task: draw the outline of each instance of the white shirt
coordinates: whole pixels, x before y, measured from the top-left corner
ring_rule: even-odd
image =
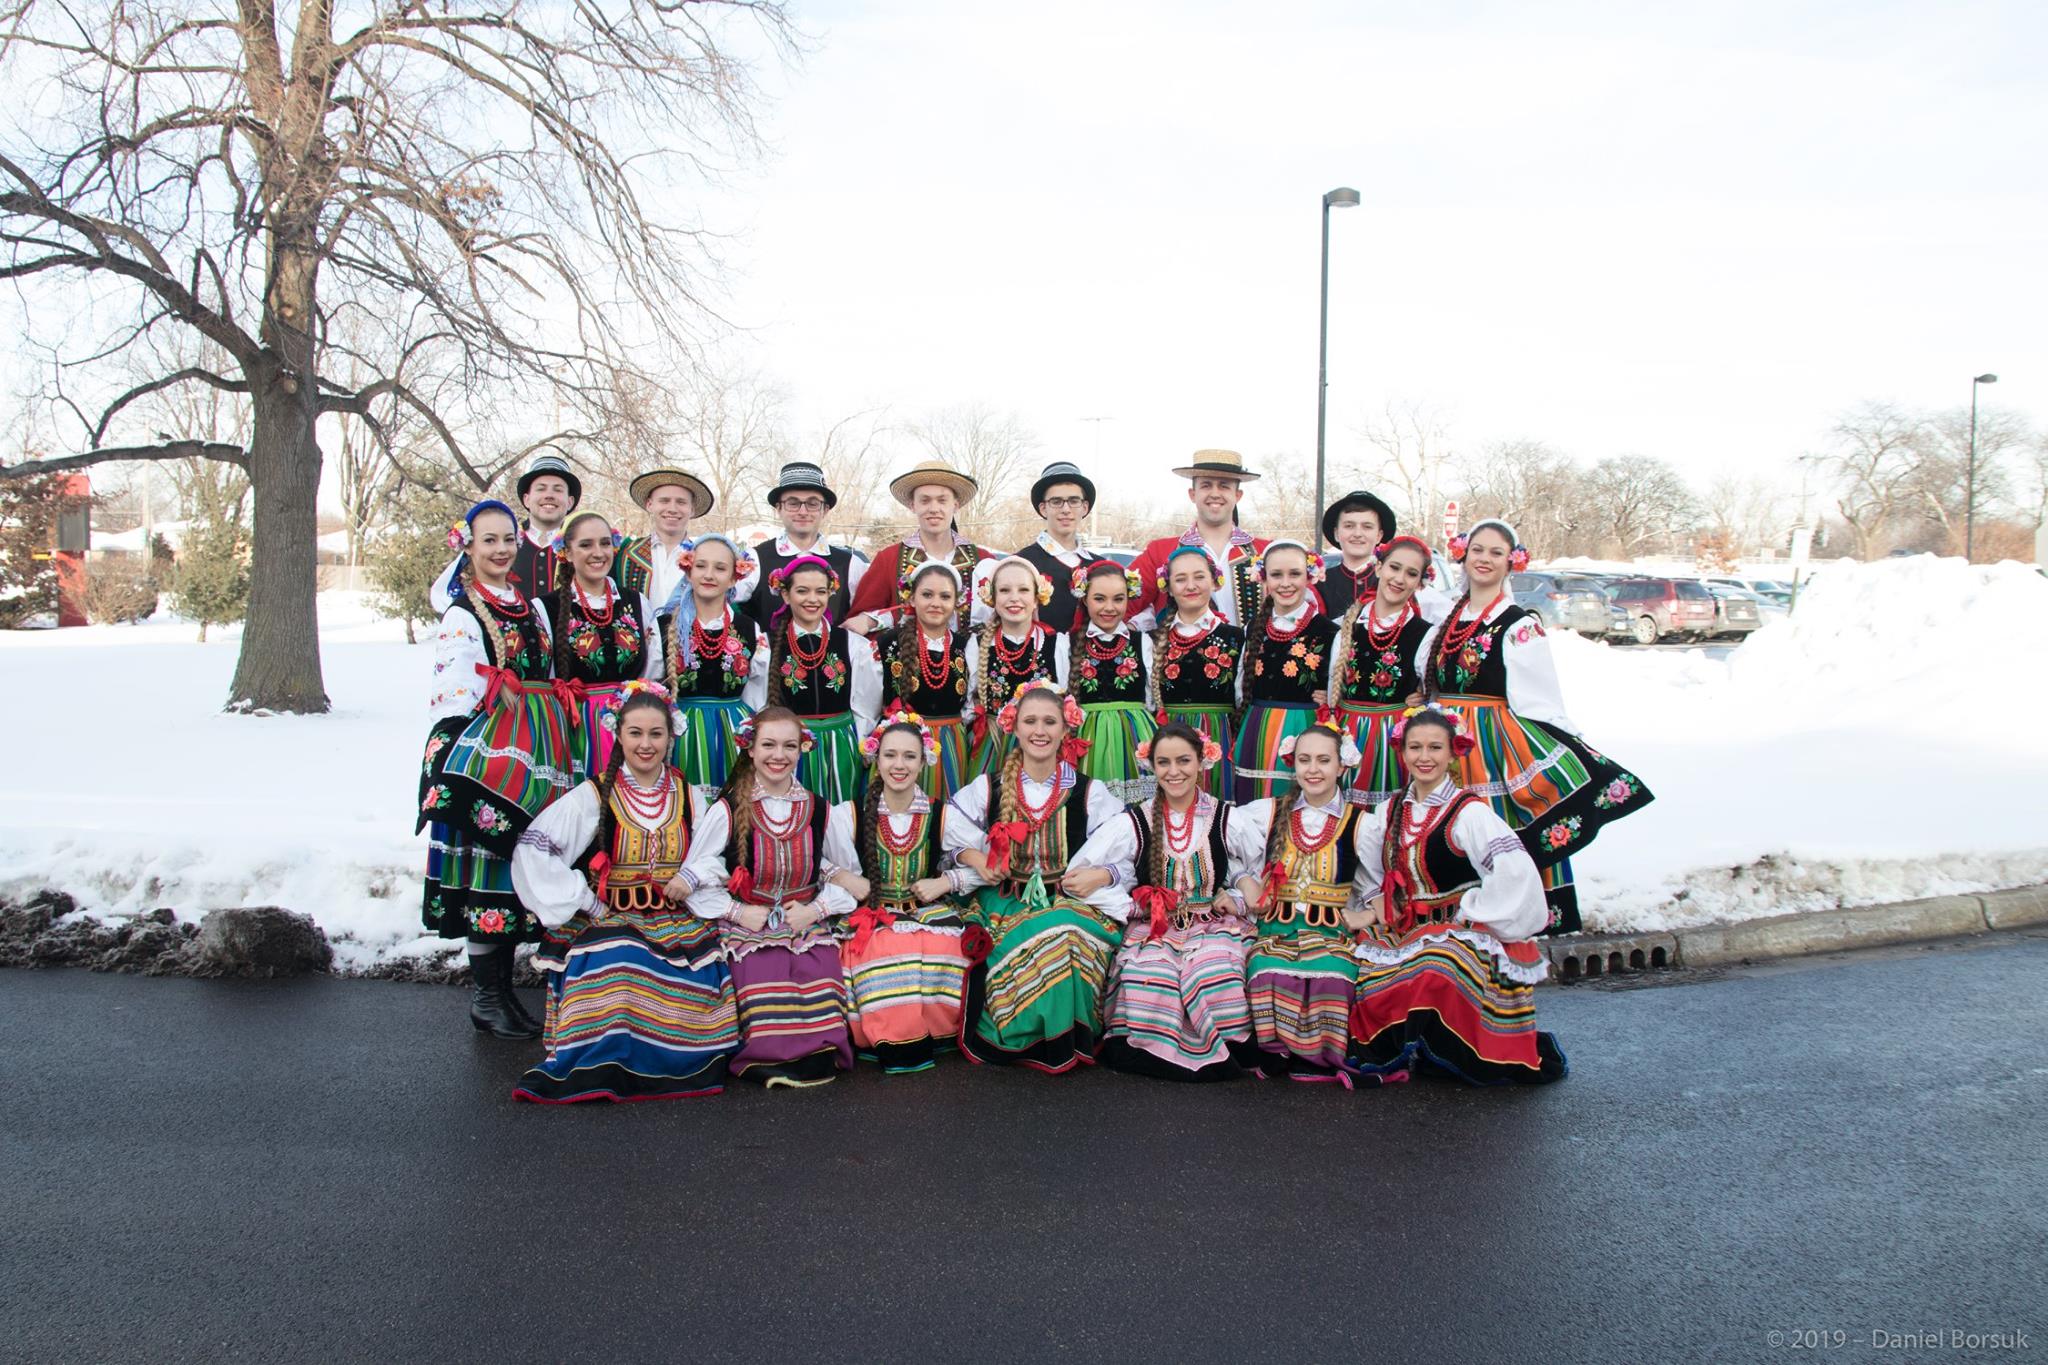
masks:
[[[827,915],[847,915],[858,907],[852,894],[826,880],[834,870],[858,871],[859,863],[854,836],[854,810],[851,801],[834,805],[827,814],[821,848],[816,850],[818,887],[813,898]],[[735,903],[726,888],[721,849],[720,875],[715,884],[708,884],[689,901],[693,912],[708,920],[728,917]],[[791,818],[796,799],[794,788],[789,795],[778,797],[757,793],[754,799],[757,819],[762,812],[779,827]]]
[[[1541,875],[1520,839],[1483,800],[1469,802],[1451,823],[1450,841],[1479,871],[1482,883],[1464,894],[1455,917],[1483,929],[1504,942],[1529,939],[1547,927],[1549,915]],[[1394,803],[1388,801],[1360,818],[1360,876],[1366,900],[1378,895],[1384,878],[1383,850],[1387,816]],[[1410,835],[1457,794],[1459,788],[1446,780],[1427,797],[1409,803],[1405,818]]]
[[[1266,850],[1272,828],[1276,801],[1272,798],[1263,798],[1236,806],[1226,830],[1226,847],[1231,856],[1233,878],[1249,876],[1255,879],[1264,875]],[[1319,835],[1331,819],[1340,818],[1348,806],[1341,788],[1320,805],[1310,805],[1303,799],[1296,799],[1292,810],[1301,813],[1303,832],[1312,839]],[[1353,844],[1360,857],[1360,869],[1353,881],[1348,907],[1356,911],[1369,896],[1364,865],[1368,821],[1362,816],[1354,823]]]
[[[882,705],[883,677],[874,645],[866,638],[848,630],[846,634],[848,667],[851,675],[849,709],[855,717],[857,733],[863,740],[874,726]],[[757,713],[766,706],[772,639],[765,630],[757,643],[757,666],[752,670],[742,700]],[[806,641],[819,639],[820,631],[798,631],[798,638]],[[782,629],[789,629],[791,623],[785,621]]]
[[[986,852],[991,776],[984,774],[956,792],[951,799],[942,835],[942,849],[951,865],[949,875],[962,893],[988,884],[987,879],[958,861],[958,854],[969,849]],[[1088,785],[1086,828],[1088,835],[1123,816],[1127,808],[1099,781]],[[1081,899],[1094,908],[1122,923],[1130,908],[1128,875],[1114,876],[1110,885]],[[1024,773],[1022,783],[1025,798],[1036,807],[1050,801],[1057,788],[1072,788],[1077,778],[1072,766],[1060,762],[1051,778],[1039,781]],[[1063,813],[1049,818],[1063,818]]]
[[[477,708],[486,693],[488,684],[476,671],[478,666],[491,664],[477,616],[459,605],[445,607],[435,638],[432,683],[429,705],[430,724],[454,715],[467,715]],[[478,582],[477,589],[507,603],[517,595],[509,588],[501,592]],[[538,622],[543,643],[552,645],[551,630],[546,615],[536,612],[533,618]]]
[[[587,780],[545,808],[522,834],[512,853],[510,873],[521,903],[549,927],[560,927],[581,911],[598,920],[606,911],[584,873],[572,865],[589,849],[598,829],[600,809],[597,785]],[[725,875],[723,861],[728,834],[728,811],[723,802],[708,802],[677,775],[671,798],[691,801],[691,830],[679,876],[693,889],[684,902],[700,918],[716,918],[698,903],[706,887],[721,886]],[[619,781],[631,783],[631,775],[622,771]],[[665,818],[673,807],[665,804],[662,814]]]
[[[835,547],[821,533],[809,547],[793,544],[785,533],[775,539],[775,552],[785,561],[808,554],[824,559]],[[858,589],[869,561],[858,550],[851,550],[844,586],[849,602]],[[747,602],[762,586],[761,566],[757,555],[754,569],[736,583],[731,595],[735,602]]]

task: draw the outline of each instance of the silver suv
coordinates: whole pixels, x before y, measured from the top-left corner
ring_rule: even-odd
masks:
[[[1546,627],[1573,631],[1598,639],[1607,633],[1610,615],[1606,599],[1595,584],[1585,579],[1545,572],[1522,572],[1511,575],[1511,585],[1516,603],[1540,615]]]

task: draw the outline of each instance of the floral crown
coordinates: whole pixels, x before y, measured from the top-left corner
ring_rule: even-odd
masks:
[[[920,739],[924,761],[928,765],[937,764],[939,756],[939,745],[936,736],[922,716],[904,705],[899,698],[891,704],[860,746],[860,752],[867,763],[872,766],[877,760],[882,740],[886,733],[899,726],[907,726],[915,729]]]
[[[1221,761],[1223,754],[1220,744],[1208,734],[1198,732],[1200,743],[1198,754],[1201,767],[1205,771],[1211,770]],[[1139,742],[1134,751],[1137,762],[1148,769],[1152,766],[1152,752],[1156,736]]]
[[[759,563],[750,550],[743,548],[723,534],[710,533],[686,543],[677,556],[678,568],[687,576],[693,572],[697,547],[710,542],[722,544],[731,550],[734,558],[734,585],[756,572]],[[832,590],[837,591],[837,581],[835,576]],[[771,580],[771,587],[779,586]]]
[[[1322,557],[1301,542],[1289,539],[1276,539],[1252,554],[1248,571],[1253,581],[1264,583],[1266,557],[1275,549],[1292,548],[1301,551],[1307,564],[1308,580],[1312,586],[1324,582],[1326,570]]]
[[[1431,703],[1405,708],[1391,728],[1390,737],[1398,752],[1410,720],[1421,715],[1430,714],[1441,718],[1453,733],[1450,743],[1454,757],[1463,757],[1474,748],[1476,742],[1463,717],[1459,713]]]
[[[750,716],[734,728],[733,741],[738,750],[750,752],[757,735],[757,717]],[[801,753],[809,753],[815,748],[816,740],[812,731],[799,723]]]
[[[487,511],[500,511],[513,520],[515,528],[519,523],[519,517],[507,504],[495,499],[484,499],[471,506],[458,521],[452,524],[447,534],[446,542],[451,549],[466,551],[474,540],[473,523],[477,517]]]
[[[1001,709],[997,717],[997,725],[1006,734],[1015,734],[1019,708],[1023,700],[1033,691],[1042,690],[1060,700],[1063,718],[1070,731],[1079,729],[1086,718],[1078,702],[1055,682],[1040,675],[1017,684],[1011,698]]]
[[[1116,567],[1116,561],[1103,559],[1085,563],[1075,568],[1070,575],[1069,586],[1072,593],[1077,596],[1085,595],[1088,582],[1100,572],[1101,576],[1107,576],[1109,571],[1101,566]],[[1124,566],[1122,572],[1128,594],[1134,597],[1141,591],[1141,577],[1134,568]]]
[[[1213,579],[1220,584],[1222,580],[1213,559],[1203,545],[1179,545],[1169,553],[1155,576],[1155,585],[1158,592],[1163,596],[1168,594],[1168,585],[1173,565],[1178,558],[1187,555],[1199,555],[1210,571]]]
[[[769,575],[769,588],[778,596],[785,596],[786,585],[795,574],[806,571],[821,571],[827,578],[830,592],[836,594],[840,591],[841,581],[836,571],[827,560],[814,555],[804,555],[788,562]]]
[[[672,692],[661,683],[646,679],[635,679],[627,682],[612,696],[603,702],[601,709],[607,728],[615,730],[618,716],[623,710],[628,701],[637,696],[649,696],[664,704],[667,709],[672,730],[680,731],[682,720]]]
[[[1373,567],[1377,570],[1393,550],[1404,546],[1418,549],[1423,557],[1422,584],[1433,584],[1437,577],[1433,557],[1426,543],[1414,536],[1399,535],[1376,546],[1372,555]]]
[[[567,554],[570,533],[583,522],[590,520],[605,521],[603,515],[592,510],[572,514],[549,540],[549,546],[555,555]],[[612,529],[609,540],[615,551],[623,542],[623,535]]]
[[[1510,571],[1517,572],[1525,570],[1530,562],[1530,554],[1520,541],[1518,534],[1511,525],[1498,518],[1487,518],[1477,523],[1466,532],[1452,538],[1447,545],[1449,556],[1455,562],[1462,564],[1465,559],[1471,536],[1481,529],[1491,527],[1502,531],[1511,544],[1508,565]]]
[[[1329,707],[1319,707],[1313,720],[1303,734],[1313,730],[1321,729],[1336,737],[1339,743],[1340,764],[1347,768],[1358,766],[1361,760],[1361,754],[1351,733],[1340,721],[1336,712]],[[1300,735],[1288,735],[1282,740],[1278,750],[1279,761],[1291,765]]]
[[[1005,567],[1013,563],[1024,567],[1033,575],[1039,605],[1044,606],[1050,602],[1052,595],[1052,584],[1032,562],[1019,556],[1012,555],[1001,560],[994,567],[977,585],[976,594],[983,605],[994,608],[994,582]]]

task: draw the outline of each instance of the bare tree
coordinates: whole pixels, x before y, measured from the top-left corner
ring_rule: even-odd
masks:
[[[1867,559],[1881,553],[1896,516],[1911,501],[1925,443],[1924,418],[1890,403],[1867,402],[1839,417],[1830,432],[1830,443],[1817,462],[1835,486],[1837,513],[1850,532],[1854,556]]]
[[[1453,477],[1454,452],[1447,418],[1426,404],[1412,400],[1388,400],[1379,416],[1366,420],[1357,431],[1371,449],[1355,468],[1364,485],[1386,499],[1406,527],[1426,527],[1442,515]]]
[[[820,466],[837,500],[831,515],[830,531],[834,539],[869,549],[876,544],[885,526],[895,525],[900,510],[886,490],[885,481],[892,462],[889,441],[891,429],[886,408],[871,408],[851,413],[787,446],[785,454],[808,459]]]
[[[678,434],[678,456],[683,466],[703,479],[715,496],[712,511],[704,525],[726,529],[762,521],[768,514],[761,496],[773,483],[775,461],[784,444],[781,433],[783,397],[778,389],[750,370],[727,366],[696,369],[683,377],[671,395]]]
[[[1683,545],[1697,518],[1697,503],[1682,477],[1668,463],[1654,457],[1631,455],[1602,459],[1588,473],[1585,489],[1591,528],[1603,551],[1627,558],[1656,548]]]
[[[2025,496],[2014,478],[2014,464],[2033,436],[2029,423],[2021,415],[1999,409],[1980,411],[1976,422],[1974,481],[1971,476],[1971,428],[1969,408],[1964,407],[1928,415],[1921,423],[1916,448],[1920,465],[1911,481],[1907,512],[1923,521],[1929,534],[1926,547],[1948,554],[1962,554],[1966,544],[1966,521],[1972,498],[1979,528],[2000,517],[2020,511],[2014,500]]]
[[[944,459],[976,480],[980,488],[975,502],[961,518],[964,531],[982,544],[1013,545],[1035,533],[1038,525],[1035,510],[1023,504],[1040,442],[1015,412],[999,414],[985,404],[976,402],[938,410],[907,426],[907,433],[922,449],[923,455]]]
[[[42,464],[40,473],[112,460],[202,457],[245,466],[254,484],[253,589],[229,707],[326,710],[315,625],[315,517],[321,465],[316,423],[326,413],[376,420],[380,401],[409,407],[437,432],[452,463],[481,489],[495,476],[458,435],[464,425],[420,396],[405,363],[417,346],[444,348],[471,393],[522,384],[592,405],[636,336],[692,337],[703,329],[709,258],[699,226],[662,219],[643,193],[664,176],[700,175],[755,149],[752,79],[727,42],[726,19],[751,20],[777,50],[788,50],[787,18],[777,0],[689,0],[636,4],[397,0],[355,21],[327,0],[307,0],[282,17],[264,0],[7,0],[0,62],[35,94],[28,128],[0,153],[0,277],[21,282],[27,331],[63,338],[55,373],[101,391],[90,412],[66,397],[86,449]],[[157,440],[128,416],[136,401],[179,384],[243,396],[252,416],[245,446]],[[157,329],[191,328],[229,358],[224,369],[181,368],[119,390],[105,379],[107,361]],[[329,339],[347,318],[375,337],[354,357],[376,376],[344,375],[329,364]],[[88,277],[103,308],[82,319],[39,285]]]
[[[1305,458],[1293,453],[1272,455],[1259,462],[1264,477],[1247,486],[1243,520],[1263,537],[1297,539],[1310,545],[1321,510],[1314,505],[1313,468]],[[1185,517],[1181,525],[1171,529],[1178,530],[1185,527]]]
[[[1466,526],[1484,517],[1497,516],[1514,525],[1534,554],[1545,557],[1592,553],[1596,549],[1587,528],[1585,472],[1570,458],[1538,440],[1519,438],[1490,442],[1459,462],[1464,484],[1461,509]],[[1433,518],[1409,529],[1427,539],[1434,539]]]

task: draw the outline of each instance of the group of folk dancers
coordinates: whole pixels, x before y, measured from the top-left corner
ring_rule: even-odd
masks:
[[[731,1075],[776,1086],[821,1085],[865,1056],[890,1073],[923,1071],[941,1051],[1059,1074],[1085,1062],[1180,1080],[1254,1076],[1386,1085],[1428,1066],[1477,1084],[1557,1080],[1566,1060],[1535,1023],[1532,990],[1547,968],[1536,937],[1579,927],[1569,861],[1606,824],[1652,799],[1639,779],[1587,745],[1567,716],[1540,618],[1513,603],[1507,578],[1528,556],[1506,523],[1486,520],[1446,547],[1463,583],[1455,599],[1437,583],[1437,559],[1370,492],[1347,493],[1323,513],[1330,563],[1297,540],[1250,537],[1236,522],[1247,471],[1235,452],[1208,450],[1183,467],[1196,520],[1123,565],[1078,545],[1096,488],[1072,463],[1049,465],[1030,492],[1047,529],[1018,553],[996,556],[958,537],[954,517],[979,491],[970,477],[931,460],[891,482],[916,529],[869,562],[820,534],[836,498],[817,466],[789,464],[768,497],[784,533],[752,547],[688,530],[712,495],[686,471],[650,470],[630,490],[649,516],[646,534],[627,537],[590,511],[566,462],[543,456],[517,484],[527,522],[501,501],[478,502],[451,532],[418,820],[432,832],[422,914],[429,931],[468,940],[475,1029],[544,1046],[514,1095],[542,1103],[715,1094]],[[513,990],[513,950],[536,941],[546,1009],[536,1021]]]

